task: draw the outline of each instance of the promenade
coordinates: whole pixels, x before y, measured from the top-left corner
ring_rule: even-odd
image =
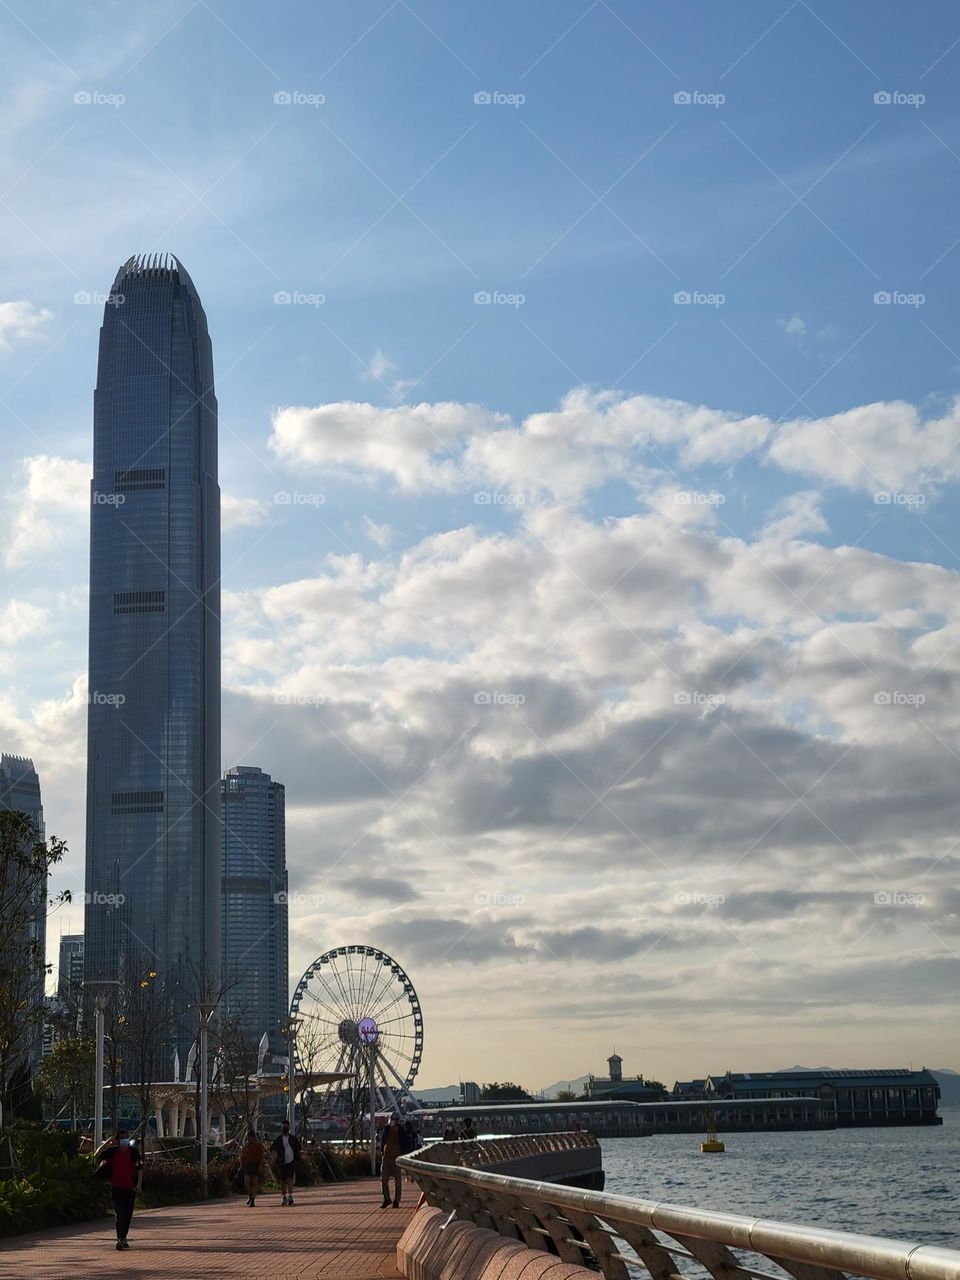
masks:
[[[0,1242],[0,1278],[51,1280],[92,1276],[135,1277],[243,1278],[247,1280],[368,1280],[399,1276],[395,1263],[396,1243],[409,1221],[420,1192],[414,1187],[405,1187],[406,1203],[398,1210],[382,1210],[379,1181],[367,1180],[299,1189],[293,1208],[281,1208],[278,1195],[261,1196],[255,1208],[247,1208],[244,1196],[135,1213],[128,1252],[116,1252],[112,1219],[45,1231]]]

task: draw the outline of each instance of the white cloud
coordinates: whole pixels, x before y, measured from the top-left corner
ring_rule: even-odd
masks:
[[[0,302],[0,350],[9,350],[14,340],[36,339],[44,337],[43,328],[53,317],[53,312],[25,300]]]
[[[386,523],[377,523],[368,516],[364,516],[363,521],[364,532],[367,539],[383,549],[389,546],[395,535],[395,531]]]
[[[781,319],[777,322],[788,342],[802,349],[807,333],[807,325],[805,320],[797,314],[785,319]]]
[[[773,508],[761,534],[764,538],[796,539],[803,535],[829,532],[829,527],[820,509],[820,495],[815,491],[803,491],[790,495],[782,500]]]
[[[473,404],[442,403],[381,408],[368,403],[343,402],[313,408],[295,407],[280,409],[274,416],[270,447],[290,466],[317,469],[341,468],[373,477],[390,477],[399,489],[410,492],[458,487],[461,468],[453,455],[468,437],[481,428],[505,419]]]
[[[389,393],[392,399],[397,400],[402,399],[410,388],[415,385],[416,380],[399,378],[395,376],[398,367],[395,362],[389,359],[381,350],[377,349],[369,363],[361,375],[362,380],[377,382]]]
[[[0,611],[0,642],[4,645],[14,645],[24,638],[34,635],[42,630],[49,616],[49,610],[23,600],[9,600]]]
[[[818,419],[796,419],[780,425],[761,415],[743,415],[676,400],[579,388],[566,394],[557,410],[532,414],[516,427],[508,417],[475,405],[447,402],[385,408],[358,402],[280,409],[274,416],[270,447],[290,466],[341,471],[363,480],[390,479],[402,491],[493,489],[514,499],[545,496],[571,504],[612,477],[620,477],[644,490],[668,467],[689,469],[705,465],[730,465],[751,453],[786,470],[866,493],[935,486],[960,478],[960,400],[940,415],[923,419],[915,406],[901,402],[875,403]]]
[[[90,463],[46,455],[37,455],[23,459],[20,465],[21,487],[3,495],[3,557],[7,567],[19,567],[30,563],[44,554],[54,545],[59,527],[73,529],[77,517],[89,511],[91,468]],[[69,525],[61,524],[65,518]]]
[[[221,526],[224,533],[238,528],[263,526],[268,521],[270,512],[268,504],[262,500],[223,493],[221,497]]]
[[[867,492],[928,487],[960,477],[960,400],[955,400],[942,415],[923,419],[916,406],[903,402],[876,403],[815,420],[796,420],[783,425],[769,449],[769,458],[782,468],[812,475],[834,484]]]

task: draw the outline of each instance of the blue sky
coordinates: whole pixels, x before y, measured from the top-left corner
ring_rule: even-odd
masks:
[[[527,910],[495,916],[469,892],[464,904],[366,903],[355,884],[336,902],[344,927],[437,941],[447,965],[459,921],[508,988],[525,965],[581,954],[606,963],[669,950],[656,920],[614,922],[615,942],[578,933],[625,874],[678,908],[693,769],[718,716],[688,724],[690,758],[674,761],[678,811],[657,814],[672,855],[647,867],[636,830],[651,817],[641,794],[625,848],[622,815],[595,836],[609,847],[610,881],[587,886],[569,866],[542,881],[532,849],[552,822],[565,823],[548,762],[610,786],[612,760],[585,762],[628,730],[651,751],[660,731],[658,662],[727,690],[726,721],[762,778],[772,766],[749,734],[782,733],[775,774],[823,756],[829,771],[869,730],[842,688],[855,658],[870,689],[939,685],[938,720],[910,721],[920,778],[931,742],[945,771],[930,825],[886,842],[845,809],[886,790],[890,751],[906,730],[879,728],[876,751],[818,819],[835,841],[784,828],[760,882],[730,892],[781,894],[817,846],[816,909],[851,914],[828,870],[838,846],[878,860],[888,878],[935,846],[950,865],[953,671],[930,662],[951,652],[956,539],[960,141],[960,13],[948,3],[710,3],[555,0],[550,4],[449,5],[437,1],[260,5],[217,1],[83,6],[15,0],[0,13],[5,138],[0,151],[0,359],[4,524],[5,742],[38,758],[51,828],[82,852],[82,681],[85,664],[85,495],[100,307],[81,299],[107,290],[121,261],[134,252],[171,250],[187,265],[204,300],[214,344],[221,426],[221,483],[232,504],[224,536],[226,753],[286,776],[310,750],[325,764],[291,788],[291,865],[303,883],[375,832],[370,864],[407,883],[445,885],[451,847],[479,843],[502,898],[528,897]],[[349,771],[352,750],[382,782],[397,761],[463,765],[424,805],[457,813],[433,852],[324,783]],[[518,687],[537,671],[545,720],[473,744],[461,761],[454,727],[471,723],[451,689]],[[957,917],[949,902],[903,953],[897,968],[955,963],[942,934]],[[599,1066],[615,1021],[600,1013],[564,1071],[530,1050],[545,1080]],[[310,705],[277,737],[276,690],[327,699],[326,738]],[[322,912],[297,927],[293,966],[340,936]],[[813,907],[770,898],[771,947],[789,955],[789,921]],[[882,1060],[897,1036],[872,1010],[844,1005],[836,1024],[865,1019]],[[711,973],[732,928],[741,960],[756,916],[746,906],[702,964]],[[811,981],[859,992],[847,969],[859,943],[829,977],[811,955]],[[454,964],[432,998],[452,1008],[472,988]],[[728,778],[724,807],[752,812],[757,794]],[[602,576],[636,532],[639,559],[607,583]],[[657,1071],[716,1069],[683,1059],[684,1034]],[[707,444],[701,406],[729,433],[725,445]],[[920,1039],[932,1056],[957,1050],[934,1036],[932,1011]],[[759,1029],[769,991],[761,979],[746,1020]],[[459,1069],[452,1042],[428,1066],[441,1075]],[[804,1060],[803,1018],[794,1029],[783,1059]],[[736,821],[717,857],[754,837]],[[816,1060],[850,1053],[840,1029]],[[564,653],[564,637],[584,625],[583,646]],[[653,620],[665,600],[689,612]],[[507,1068],[491,1049],[490,1076]]]

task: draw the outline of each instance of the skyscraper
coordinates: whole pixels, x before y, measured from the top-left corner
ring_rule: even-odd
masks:
[[[227,770],[221,783],[222,810],[223,970],[225,984],[230,984],[224,1002],[226,1008],[237,1012],[248,1041],[256,1043],[266,1031],[275,1054],[283,1048],[278,1033],[288,1014],[288,920],[285,854],[285,788],[257,767],[240,766]]]
[[[75,1006],[79,1004],[79,995],[82,985],[84,973],[84,936],[80,934],[65,934],[60,937],[59,946],[58,981],[57,996],[62,1006]]]
[[[219,968],[220,845],[219,820],[220,686],[220,526],[217,469],[217,414],[211,344],[201,300],[185,268],[171,255],[131,257],[118,272],[104,310],[94,402],[94,451],[91,516],[85,978],[118,978],[121,965],[154,969],[180,1014],[196,995],[198,980]],[[175,1038],[182,1045],[189,1022]]]
[[[39,841],[46,838],[39,778],[31,758],[3,753],[0,757],[0,808],[23,813],[31,820]],[[35,913],[28,927],[29,937],[37,941],[39,955],[45,957],[46,942],[47,883],[45,874],[36,896]],[[45,971],[38,967],[31,991],[26,993],[31,1014],[43,1004],[45,992]],[[30,1059],[36,1061],[42,1054],[42,1023],[38,1018],[36,1034],[28,1050]]]

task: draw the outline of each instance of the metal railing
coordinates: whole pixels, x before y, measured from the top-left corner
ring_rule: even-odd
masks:
[[[603,1274],[609,1280],[703,1280],[842,1280],[849,1275],[873,1280],[960,1280],[960,1251],[688,1207],[619,1195],[585,1191],[498,1174],[489,1169],[437,1164],[426,1150],[400,1159],[399,1164],[424,1193],[429,1204],[459,1218]],[[499,1140],[497,1146],[515,1141],[524,1145],[561,1138],[578,1139],[589,1135],[572,1134]]]
[[[416,1161],[425,1161],[435,1164],[480,1168],[553,1153],[585,1149],[598,1149],[600,1144],[594,1134],[583,1132],[571,1132],[537,1135],[524,1135],[492,1139],[472,1139],[433,1143],[417,1150]]]

